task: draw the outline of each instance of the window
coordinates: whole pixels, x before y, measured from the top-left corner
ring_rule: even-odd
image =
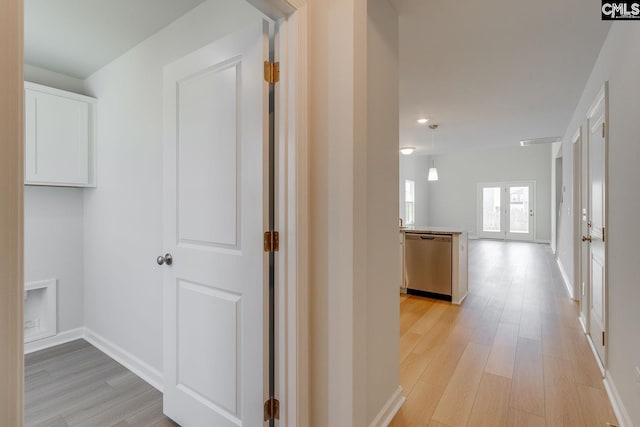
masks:
[[[407,225],[411,225],[415,223],[415,182],[411,180],[405,180],[405,221]]]

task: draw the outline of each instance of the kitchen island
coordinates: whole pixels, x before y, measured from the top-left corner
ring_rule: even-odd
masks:
[[[414,226],[400,227],[401,273],[401,282],[400,291],[403,293],[409,293],[428,296],[434,296],[442,299],[446,295],[432,295],[428,292],[424,292],[414,289],[408,289],[409,278],[407,268],[407,235],[411,239],[415,239],[415,236],[425,235],[436,236],[435,239],[445,241],[451,243],[450,264],[450,275],[446,276],[446,280],[450,280],[450,301],[454,304],[461,304],[468,293],[468,233],[464,230],[446,227]],[[429,259],[425,259],[425,263],[431,263],[436,265],[436,267],[442,268],[440,260]],[[438,274],[438,280],[443,281],[442,272]],[[448,258],[443,262],[450,262]],[[430,256],[442,256],[440,255],[427,255]],[[449,268],[449,264],[446,264],[446,268]],[[442,287],[443,283],[437,284]],[[450,235],[450,239],[446,238]]]

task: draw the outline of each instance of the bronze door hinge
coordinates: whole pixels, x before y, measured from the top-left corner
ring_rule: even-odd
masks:
[[[602,125],[602,138],[605,138],[606,126],[605,122],[603,122]]]
[[[271,397],[271,398],[264,402],[264,421],[275,420],[279,420],[279,401],[275,398]]]
[[[265,60],[264,65],[264,80],[270,84],[274,84],[279,82],[280,77],[279,66],[278,62],[273,63]]]
[[[603,330],[602,335],[602,345],[604,348],[605,344],[605,333]]]
[[[279,232],[275,231],[268,231],[264,233],[264,252],[279,252]]]
[[[606,227],[603,227],[602,230],[602,240],[604,244],[605,240]]]

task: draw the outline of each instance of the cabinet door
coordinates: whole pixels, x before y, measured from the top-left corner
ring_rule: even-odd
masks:
[[[27,89],[25,93],[25,183],[60,185],[89,185],[90,111],[90,107],[88,103],[60,96],[34,91]]]

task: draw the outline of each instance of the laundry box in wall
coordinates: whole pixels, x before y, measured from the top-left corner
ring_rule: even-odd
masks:
[[[45,280],[26,283],[24,289],[24,342],[27,343],[55,335],[57,332],[57,301],[56,297],[57,293],[56,289],[57,282],[55,278]]]

